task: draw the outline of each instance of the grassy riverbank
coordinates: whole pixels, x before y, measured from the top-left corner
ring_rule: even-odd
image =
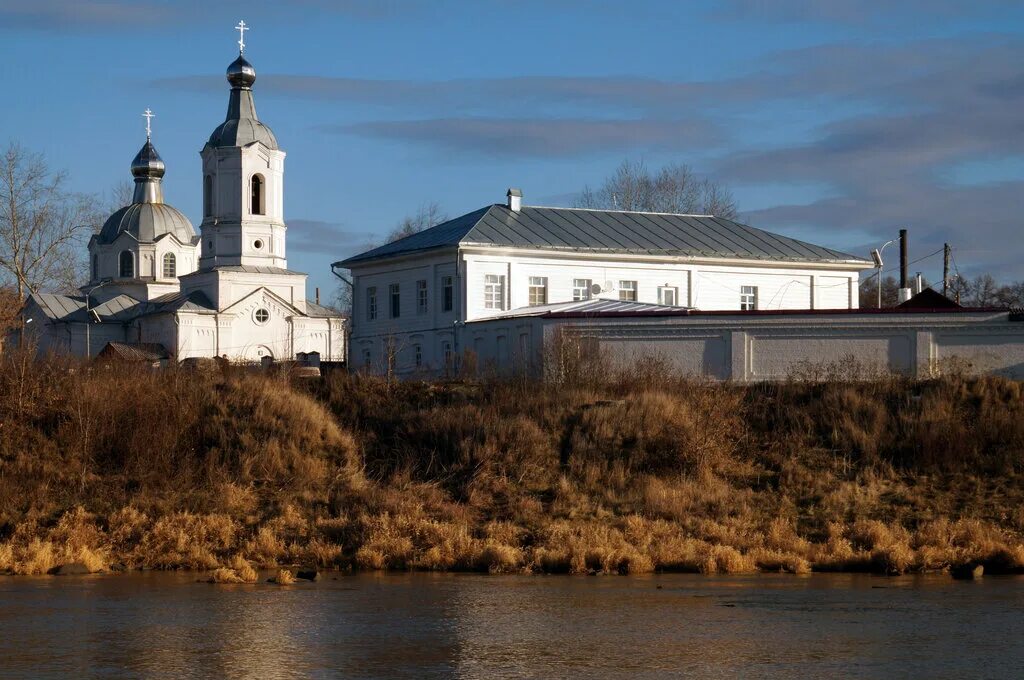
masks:
[[[656,366],[558,385],[516,382],[401,384],[337,374],[323,380],[293,383],[284,378],[235,372],[223,375],[27,364],[8,354],[0,362],[0,571],[43,574],[60,564],[79,561],[91,568],[226,569],[247,579],[254,568],[299,563],[334,568],[571,572],[868,570],[889,573],[936,570],[980,560],[989,572],[1024,570],[1024,397],[1021,384],[997,379],[948,378],[924,383],[891,378],[854,383],[832,376],[819,382],[742,387],[696,383],[667,376]]]

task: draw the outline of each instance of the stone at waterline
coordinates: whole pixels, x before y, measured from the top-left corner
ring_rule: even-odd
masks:
[[[302,569],[297,571],[295,575],[299,579],[311,581],[319,581],[320,575],[318,571],[314,569]]]
[[[980,564],[964,564],[952,567],[951,574],[954,579],[965,580],[973,580],[980,579],[984,573],[984,567]]]
[[[74,562],[56,566],[49,570],[48,574],[57,575],[84,575],[94,573],[91,569],[82,562]]]

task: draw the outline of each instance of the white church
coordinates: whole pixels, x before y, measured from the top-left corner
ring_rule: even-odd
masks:
[[[306,299],[306,274],[287,269],[283,192],[285,154],[270,128],[257,118],[252,88],[256,78],[254,67],[243,57],[245,22],[241,22],[238,58],[226,69],[230,90],[226,119],[214,129],[202,150],[203,214],[199,234],[185,215],[164,201],[162,186],[165,166],[152,143],[147,109],[147,140],[130,165],[135,184],[132,203],[114,212],[89,242],[90,280],[77,295],[32,294],[23,312],[29,335],[36,341],[40,353],[63,352],[86,357],[103,355],[163,363],[217,357],[239,362],[264,362],[317,354],[322,361],[342,361],[346,358],[345,319],[336,311]]]

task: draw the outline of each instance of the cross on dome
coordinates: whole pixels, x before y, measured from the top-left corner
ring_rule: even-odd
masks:
[[[239,30],[240,38],[238,42],[239,46],[240,54],[243,54],[245,45],[244,40],[244,33],[246,30],[250,30],[250,28],[246,26],[244,20],[240,20],[239,24],[234,28]]]
[[[151,118],[155,117],[156,113],[155,115],[148,107],[142,115],[146,120],[146,127],[147,141],[151,140]]]

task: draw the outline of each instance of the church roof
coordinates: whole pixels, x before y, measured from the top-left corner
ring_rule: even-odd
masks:
[[[269,127],[258,119],[251,87],[255,80],[255,71],[251,64],[240,55],[228,68],[227,77],[232,86],[229,97],[229,103],[225,121],[218,126],[209,137],[208,145],[212,147],[242,147],[259,141],[269,149],[278,150],[278,143],[274,134]]]
[[[306,307],[306,315],[312,318],[338,318],[344,316],[341,312],[328,306],[318,304],[315,302],[307,300]]]
[[[179,291],[159,296],[147,302],[141,313],[146,314],[154,314],[180,311],[195,312],[213,312],[217,311],[215,306],[202,291],[194,291],[187,294]]]
[[[88,315],[85,308],[86,300],[84,296],[76,296],[38,293],[30,296],[31,300],[36,303],[42,312],[51,320],[67,322],[84,322],[88,320]],[[141,301],[123,294],[101,303],[90,305],[90,312],[95,312],[101,321],[123,321],[133,318],[138,315]]]
[[[343,267],[378,259],[456,246],[513,247],[568,252],[728,258],[779,261],[870,265],[869,261],[853,255],[773,233],[715,216],[524,206],[516,212],[501,203],[480,209],[418,233],[349,258],[335,264]]]
[[[196,233],[192,224],[180,211],[164,203],[139,202],[133,203],[118,210],[107,219],[98,236],[98,242],[106,244],[113,243],[122,233],[127,232],[140,242],[151,242],[166,234],[173,234],[181,243],[188,244],[195,239]]]

